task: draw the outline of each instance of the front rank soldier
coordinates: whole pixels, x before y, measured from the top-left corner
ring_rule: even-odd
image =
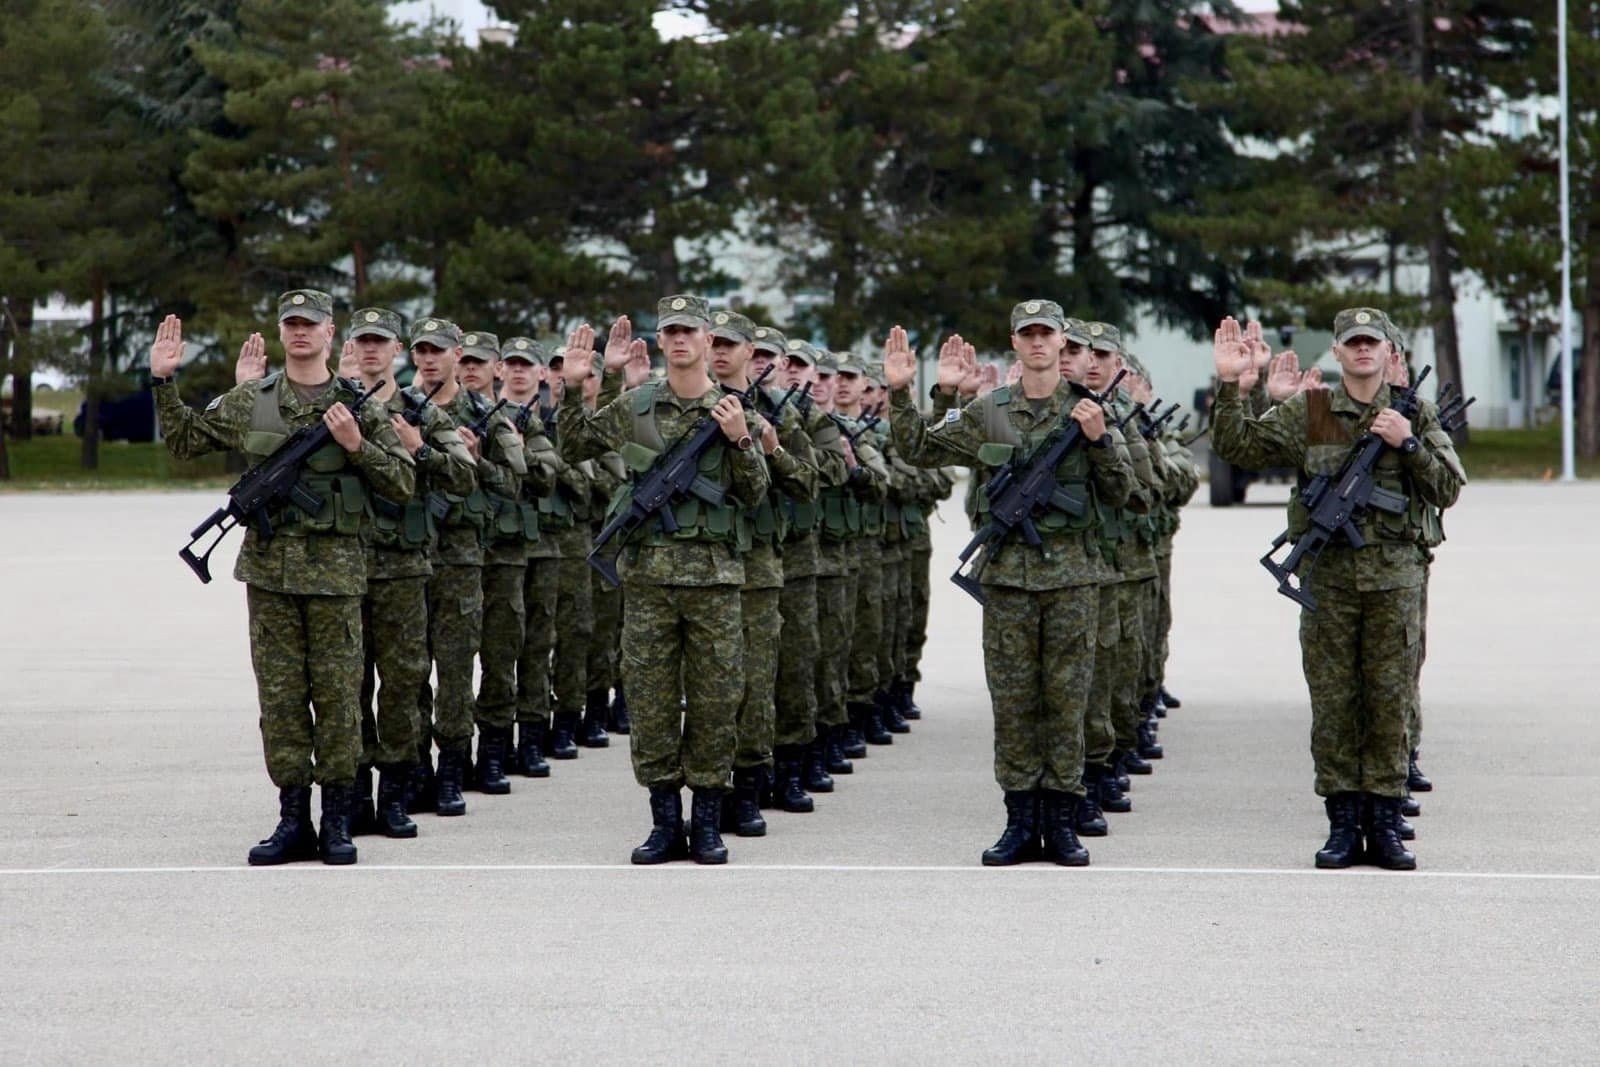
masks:
[[[1087,865],[1090,857],[1076,836],[1077,810],[1083,794],[1084,723],[1097,622],[1098,586],[1111,577],[1097,553],[1097,504],[1120,507],[1131,493],[1135,478],[1125,449],[1093,395],[1060,377],[1065,315],[1053,301],[1029,300],[1012,309],[1012,343],[1023,366],[1018,385],[995,389],[929,427],[918,413],[909,390],[917,368],[905,331],[896,326],[885,349],[885,368],[891,390],[891,418],[896,442],[907,461],[920,466],[997,466],[1014,458],[1024,463],[1044,440],[1073,420],[1084,444],[1066,453],[1054,474],[1058,486],[1081,496],[1086,505],[1079,515],[1051,504],[1035,521],[1041,544],[1012,536],[995,550],[982,573],[984,658],[995,724],[995,771],[1006,798],[1007,828],[982,860],[987,865],[1009,865],[1037,856],[1042,836],[1045,858],[1062,865]],[[954,388],[966,374],[962,342],[955,336],[941,349],[938,376],[941,387]]]
[[[254,466],[268,459],[296,430],[322,423],[333,437],[299,476],[300,487],[323,503],[315,515],[288,504],[271,517],[271,536],[253,526],[247,532],[235,566],[235,578],[246,584],[252,660],[258,688],[261,732],[268,773],[279,791],[280,821],[271,835],[248,853],[252,866],[321,858],[327,864],[352,864],[358,859],[349,829],[361,743],[359,693],[362,665],[361,599],[366,590],[366,563],[362,537],[369,513],[368,493],[409,500],[415,484],[413,465],[377,404],[353,413],[348,405],[361,395],[356,384],[335,377],[328,369],[334,333],[331,296],[314,290],[294,290],[279,299],[279,335],[286,354],[284,371],[239,384],[198,413],[183,404],[173,381],[184,351],[181,319],[169,315],[161,324],[151,348],[151,374],[162,433],[171,454],[180,460],[227,449],[239,449]],[[320,834],[311,822],[310,796],[313,780],[322,786]]]
[[[367,546],[367,592],[362,604],[365,659],[362,694],[365,781],[358,775],[356,833],[378,830],[390,837],[415,837],[417,829],[405,810],[410,777],[420,774],[417,692],[427,683],[431,665],[427,654],[429,553],[436,541],[435,510],[443,504],[442,492],[464,498],[475,486],[475,467],[450,418],[416,391],[400,391],[394,383],[393,364],[402,347],[403,326],[399,314],[383,308],[364,308],[352,314],[351,347],[364,387],[386,383],[376,398],[383,401],[397,437],[415,464],[416,486],[410,498],[398,501],[372,493],[373,522]],[[370,767],[375,763],[380,773],[375,824],[372,819]]]
[[[1352,307],[1335,316],[1333,352],[1343,376],[1333,388],[1309,388],[1254,418],[1245,410],[1238,384],[1253,362],[1239,323],[1227,317],[1216,332],[1214,353],[1219,383],[1212,427],[1212,445],[1225,460],[1252,469],[1281,465],[1298,467],[1303,485],[1316,476],[1337,471],[1360,436],[1369,433],[1386,445],[1375,470],[1377,484],[1406,500],[1401,514],[1371,509],[1359,517],[1360,549],[1342,537],[1327,546],[1301,581],[1318,606],[1302,609],[1300,635],[1312,711],[1312,749],[1318,794],[1324,797],[1331,835],[1315,858],[1317,867],[1343,868],[1365,858],[1388,869],[1415,869],[1415,856],[1401,843],[1398,824],[1408,771],[1407,720],[1417,693],[1417,663],[1422,647],[1422,595],[1430,545],[1437,543],[1438,513],[1455,503],[1466,476],[1432,403],[1422,402],[1414,422],[1390,406],[1397,392],[1385,379],[1392,353],[1382,311]],[[1308,530],[1309,514],[1297,493],[1290,501],[1289,534],[1296,539]]]
[[[720,835],[721,799],[728,787],[737,740],[737,714],[743,691],[743,644],[739,587],[744,583],[740,512],[758,505],[771,484],[740,400],[715,388],[706,371],[711,341],[709,309],[702,298],[680,294],[659,301],[657,342],[668,363],[666,378],[628,391],[594,412],[584,410],[581,391],[594,359],[592,329],[582,325],[569,339],[563,371],[567,383],[561,406],[558,448],[570,463],[618,450],[638,470],[710,417],[721,434],[700,463],[701,476],[724,490],[725,503],[714,504],[697,496],[673,502],[678,530],[669,534],[657,521],[637,533],[623,549],[624,620],[622,672],[633,720],[630,738],[636,780],[650,790],[653,827],[648,839],[633,852],[633,863],[654,864],[691,855],[698,863],[725,863],[728,854]],[[684,783],[692,790],[692,838],[685,842],[681,793]],[[620,319],[607,350],[620,343],[625,363],[630,331]]]

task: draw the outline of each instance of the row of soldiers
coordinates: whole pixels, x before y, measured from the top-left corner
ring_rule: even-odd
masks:
[[[873,744],[887,744],[921,714],[912,698],[927,621],[930,513],[952,486],[945,474],[894,461],[884,427],[869,413],[883,384],[865,367],[688,296],[662,301],[659,339],[668,351],[668,382],[651,382],[647,348],[622,318],[605,344],[605,374],[593,373],[593,332],[582,327],[555,353],[533,339],[463,330],[439,316],[416,321],[407,335],[397,313],[378,307],[353,313],[338,377],[327,372],[334,331],[330,296],[297,289],[279,300],[285,369],[269,375],[259,335],[241,349],[237,387],[198,413],[181,404],[172,380],[182,355],[181,323],[169,317],[151,350],[162,432],[175,456],[233,447],[259,463],[296,431],[321,418],[335,438],[299,478],[317,512],[289,506],[247,534],[235,575],[246,584],[267,768],[281,795],[278,828],[250,852],[251,864],[356,861],[352,834],[375,829],[391,837],[415,837],[414,813],[464,814],[466,790],[509,793],[509,775],[549,776],[550,764],[630,731],[636,775],[654,794],[695,789],[695,859],[725,861],[719,830],[765,834],[764,804],[804,813]],[[738,506],[690,503],[670,537],[658,525],[624,547],[622,591],[605,582],[584,560],[607,511],[626,506],[632,476],[709,409],[741,423],[730,442],[759,463],[761,476],[741,479]],[[674,398],[672,334],[698,336],[698,403],[675,426],[647,416],[641,398]],[[590,448],[587,419],[625,390],[631,441]],[[668,838],[635,852],[638,863],[689,854],[680,813]],[[753,390],[750,417],[733,397],[771,365],[793,403],[773,389]],[[394,361],[408,344],[417,375],[406,391],[394,384]],[[628,702],[641,703],[628,675],[643,680],[642,729],[634,730]],[[320,827],[310,819],[311,783],[323,786]]]

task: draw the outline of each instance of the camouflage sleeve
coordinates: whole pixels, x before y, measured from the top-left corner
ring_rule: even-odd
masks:
[[[820,488],[831,488],[844,485],[849,474],[842,436],[837,425],[823,413],[818,412],[809,429],[809,437],[813,455],[818,471]]]
[[[771,481],[767,466],[757,447],[744,450],[730,447],[727,451],[729,457],[730,475],[730,496],[745,508],[752,508],[761,502],[771,488]]]
[[[1136,429],[1130,434],[1124,434],[1111,427],[1116,439],[1120,441],[1130,463],[1135,479],[1125,505],[1129,510],[1142,514],[1150,511],[1156,497],[1158,486],[1148,443]]]
[[[810,436],[806,431],[801,417],[790,410],[778,437],[784,450],[780,456],[768,456],[768,464],[774,486],[792,498],[804,501],[815,499],[819,486],[820,476],[816,463]]]
[[[571,465],[610,451],[619,451],[631,438],[630,393],[625,393],[601,407],[591,411],[585,408],[579,390],[564,390],[559,410],[556,446],[561,457]]]
[[[1113,441],[1109,447],[1088,447],[1087,452],[1090,458],[1091,475],[1099,501],[1111,507],[1130,506],[1137,480],[1125,439],[1116,427],[1107,427]]]
[[[962,406],[962,399],[958,392],[946,393],[936,385],[933,389],[931,396],[931,410],[926,420],[930,425],[935,424],[942,420],[950,410]]]
[[[1163,439],[1163,449],[1171,475],[1167,484],[1166,503],[1173,507],[1182,507],[1190,501],[1198,488],[1199,479],[1192,452],[1175,437]]]
[[[464,498],[476,488],[476,465],[460,436],[452,419],[440,409],[430,404],[424,429],[431,452],[419,465],[419,469],[427,473],[433,486],[445,492]]]
[[[882,502],[888,498],[890,475],[887,462],[883,454],[871,439],[872,435],[868,433],[858,438],[855,448],[859,464],[851,486],[860,500],[871,502]]]
[[[890,403],[890,420],[895,444],[905,461],[918,467],[935,467],[951,465],[973,467],[978,464],[977,452],[984,442],[983,428],[969,408],[951,408],[940,422],[926,425],[912,402],[909,388],[891,390]]]
[[[1219,457],[1232,464],[1254,470],[1275,466],[1302,467],[1305,455],[1305,406],[1304,393],[1274,407],[1258,418],[1247,413],[1236,383],[1223,382],[1218,385],[1212,416],[1212,446]]]
[[[1441,509],[1448,508],[1455,503],[1466,480],[1466,474],[1449,436],[1439,423],[1436,408],[1431,404],[1425,404],[1416,419],[1415,432],[1424,447],[1411,456],[1402,455],[1402,465],[1425,503]]]
[[[411,499],[415,489],[415,467],[411,457],[407,454],[386,414],[381,408],[364,407],[357,415],[363,438],[360,447],[349,455],[350,461],[363,475],[371,489],[379,495],[391,500],[400,501]]]
[[[240,448],[250,423],[255,394],[255,384],[247,381],[213,400],[202,413],[183,404],[175,383],[156,386],[153,390],[161,432],[170,454],[175,458],[185,460],[210,453]]]
[[[603,408],[620,396],[625,390],[625,376],[621,370],[602,370],[601,383],[596,400],[596,408]]]
[[[553,443],[541,432],[536,430],[524,439],[527,473],[523,480],[523,492],[525,496],[537,498],[547,495],[554,490],[558,473],[556,452]]]

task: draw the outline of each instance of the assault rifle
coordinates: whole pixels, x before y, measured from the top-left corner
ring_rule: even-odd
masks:
[[[873,429],[880,423],[881,419],[879,415],[873,414],[866,415],[860,422],[856,429],[850,431],[849,420],[830,411],[829,415],[839,429],[843,438],[853,446],[864,435]]]
[[[722,434],[720,424],[707,413],[690,431],[658,458],[636,481],[628,506],[617,513],[597,535],[587,561],[611,586],[618,587],[622,584],[616,568],[617,555],[605,556],[603,550],[608,543],[620,535],[622,542],[654,518],[665,533],[675,533],[679,528],[673,509],[676,502],[691,495],[714,507],[725,503],[726,489],[699,474],[699,461]],[[763,381],[776,367],[770,365],[744,390],[727,390],[728,395],[738,396],[746,407],[754,406]]]
[[[1042,541],[1033,519],[1047,507],[1053,507],[1075,517],[1084,515],[1088,503],[1084,496],[1056,484],[1056,469],[1070,453],[1085,443],[1080,425],[1068,415],[1025,461],[1013,456],[981,489],[989,504],[989,520],[979,529],[959,555],[960,564],[950,580],[982,604],[987,601],[979,579],[993,557],[1015,531],[1020,531],[1028,545],[1039,546]],[[1121,379],[1128,373],[1124,368],[1099,395],[1091,393],[1091,398],[1102,405],[1113,395]],[[1143,408],[1137,404],[1122,420],[1122,426]],[[980,555],[969,569],[963,570],[976,553]]]
[[[1318,608],[1314,597],[1305,588],[1303,573],[1298,588],[1290,580],[1303,563],[1308,573],[1324,549],[1341,535],[1357,550],[1366,544],[1357,524],[1372,508],[1392,514],[1403,514],[1407,506],[1406,497],[1377,486],[1373,471],[1388,445],[1370,431],[1358,437],[1335,475],[1316,475],[1299,492],[1299,500],[1309,514],[1309,524],[1281,563],[1273,558],[1291,537],[1287,530],[1274,539],[1272,546],[1259,562],[1279,581],[1278,592],[1313,612]],[[1432,369],[1426,366],[1409,388],[1395,390],[1396,397],[1389,406],[1409,420],[1414,418],[1422,405],[1416,391]]]
[[[307,459],[333,440],[326,423],[319,420],[292,433],[276,451],[254,467],[246,471],[228,491],[228,503],[214,512],[191,532],[191,540],[178,554],[203,583],[210,583],[209,558],[230,530],[242,524],[255,529],[264,542],[274,536],[269,513],[289,502],[309,514],[319,514],[326,501],[297,483]],[[347,406],[353,415],[388,382],[380,381]],[[214,528],[218,534],[203,554],[195,555],[194,548],[198,541]]]
[[[471,424],[467,427],[475,437],[481,438],[486,435],[490,423],[494,415],[509,404],[509,399],[502,397]]]
[[[1449,383],[1440,390],[1438,400],[1439,406],[1438,417],[1442,427],[1447,433],[1454,434],[1466,427],[1466,410],[1475,402],[1476,398],[1464,398],[1454,383]]]
[[[1141,417],[1139,425],[1140,432],[1147,440],[1152,439],[1158,435],[1162,426],[1174,416],[1181,406],[1175,401],[1163,414],[1156,415],[1156,411],[1161,407],[1158,399],[1153,406]]]
[[[402,418],[409,424],[414,427],[420,426],[426,409],[433,398],[444,386],[446,380],[442,380],[429,393],[419,399],[406,390],[400,390],[403,404]]]

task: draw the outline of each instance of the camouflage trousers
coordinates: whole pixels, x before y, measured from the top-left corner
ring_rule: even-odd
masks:
[[[1115,750],[1131,748],[1136,741],[1136,721],[1118,721],[1119,715],[1131,702],[1136,709],[1137,659],[1130,653],[1136,650],[1137,606],[1132,583],[1112,582],[1098,586],[1096,638],[1085,728],[1085,757],[1087,762],[1108,765]],[[1125,616],[1129,622],[1125,638]]]
[[[733,767],[741,769],[772,765],[775,736],[775,689],[778,667],[778,652],[782,622],[780,603],[783,590],[779,588],[747,589],[741,592],[741,613],[743,640],[743,694],[737,717],[737,745]]]
[[[817,680],[821,643],[818,621],[818,577],[808,576],[786,579],[779,601],[781,624],[777,648],[777,671],[774,689],[775,717],[775,745],[806,745],[815,738],[818,713]]]
[[[994,762],[996,781],[1006,792],[1046,789],[1083,795],[1084,729],[1094,657],[1099,601],[1097,590],[1091,586],[1036,592],[985,584],[987,600],[983,613],[983,641],[985,668],[994,717]]]
[[[1159,646],[1160,640],[1161,580],[1158,574],[1140,582],[1138,591],[1141,628],[1138,691],[1140,697],[1155,694],[1161,680]]]
[[[320,785],[352,785],[362,744],[358,703],[363,651],[360,596],[287,595],[247,585],[247,604],[252,662],[257,683],[261,733],[266,765],[271,781],[281,789]]]
[[[932,551],[918,547],[908,552],[906,564],[906,578],[910,599],[905,630],[904,667],[903,680],[912,683],[921,682],[920,663],[926,640],[931,592],[930,584]]]
[[[1408,726],[1417,694],[1416,679],[1422,648],[1424,595],[1421,587],[1373,592],[1354,591],[1317,584],[1314,571],[1308,584],[1320,607],[1315,612],[1302,610],[1300,629],[1302,657],[1312,708],[1311,750],[1315,767],[1315,793],[1325,796],[1354,791],[1396,797],[1403,796],[1408,769]]]
[[[852,544],[860,568],[855,575],[855,606],[850,641],[846,690],[847,701],[853,703],[872,703],[879,684],[878,661],[883,634],[883,585],[881,544],[874,536],[865,536]]]
[[[524,640],[517,664],[516,722],[548,723],[550,715],[551,661],[554,646],[560,559],[554,557],[529,559],[525,571],[523,592],[524,600]]]
[[[1170,555],[1158,556],[1159,576],[1159,599],[1157,615],[1156,659],[1155,664],[1156,683],[1158,687],[1164,683],[1166,665],[1168,660],[1170,635],[1173,621],[1171,587],[1172,559]]]
[[[365,765],[402,765],[415,763],[418,752],[417,691],[428,681],[426,576],[385,579],[369,578],[362,604],[364,663],[360,700],[363,745],[361,762]]]
[[[617,683],[623,607],[623,593],[621,589],[613,587],[596,572],[585,564],[591,578],[591,598],[594,627],[586,660],[586,689],[592,691],[609,692]]]
[[[1422,716],[1420,694],[1420,677],[1426,655],[1427,598],[1429,579],[1429,571],[1425,569],[1421,592],[1420,612],[1421,616],[1421,632],[1416,666],[1417,672],[1416,691],[1411,702],[1407,719],[1408,752],[1419,748],[1422,729]]]
[[[883,549],[882,562],[880,567],[882,618],[877,665],[877,689],[886,691],[897,678],[904,659],[904,627],[907,610],[905,582],[906,572],[902,547],[897,544]]]
[[[588,686],[587,669],[589,649],[595,633],[591,581],[592,569],[586,562],[583,553],[567,554],[568,540],[563,540],[563,557],[559,560],[556,616],[559,621],[555,635],[552,683],[558,713],[581,714],[585,709]]]
[[[740,591],[736,586],[685,587],[627,583],[624,605],[621,671],[632,719],[630,746],[636,781],[647,787],[722,789],[728,785],[737,743],[737,716],[744,689]]]
[[[483,607],[479,654],[481,669],[480,685],[476,705],[476,718],[480,727],[509,728],[514,722],[517,696],[517,663],[525,642],[525,614],[524,593],[526,565],[488,563],[482,570]]]
[[[435,563],[427,588],[429,654],[437,672],[437,692],[425,680],[419,692],[419,747],[426,748],[434,741],[442,748],[470,743],[473,732],[475,708],[472,683],[482,624],[482,566]]]
[[[852,576],[820,576],[816,578],[817,592],[819,647],[815,673],[815,688],[817,700],[816,722],[821,726],[837,726],[847,722],[845,702],[851,637],[854,628],[855,580]]]

